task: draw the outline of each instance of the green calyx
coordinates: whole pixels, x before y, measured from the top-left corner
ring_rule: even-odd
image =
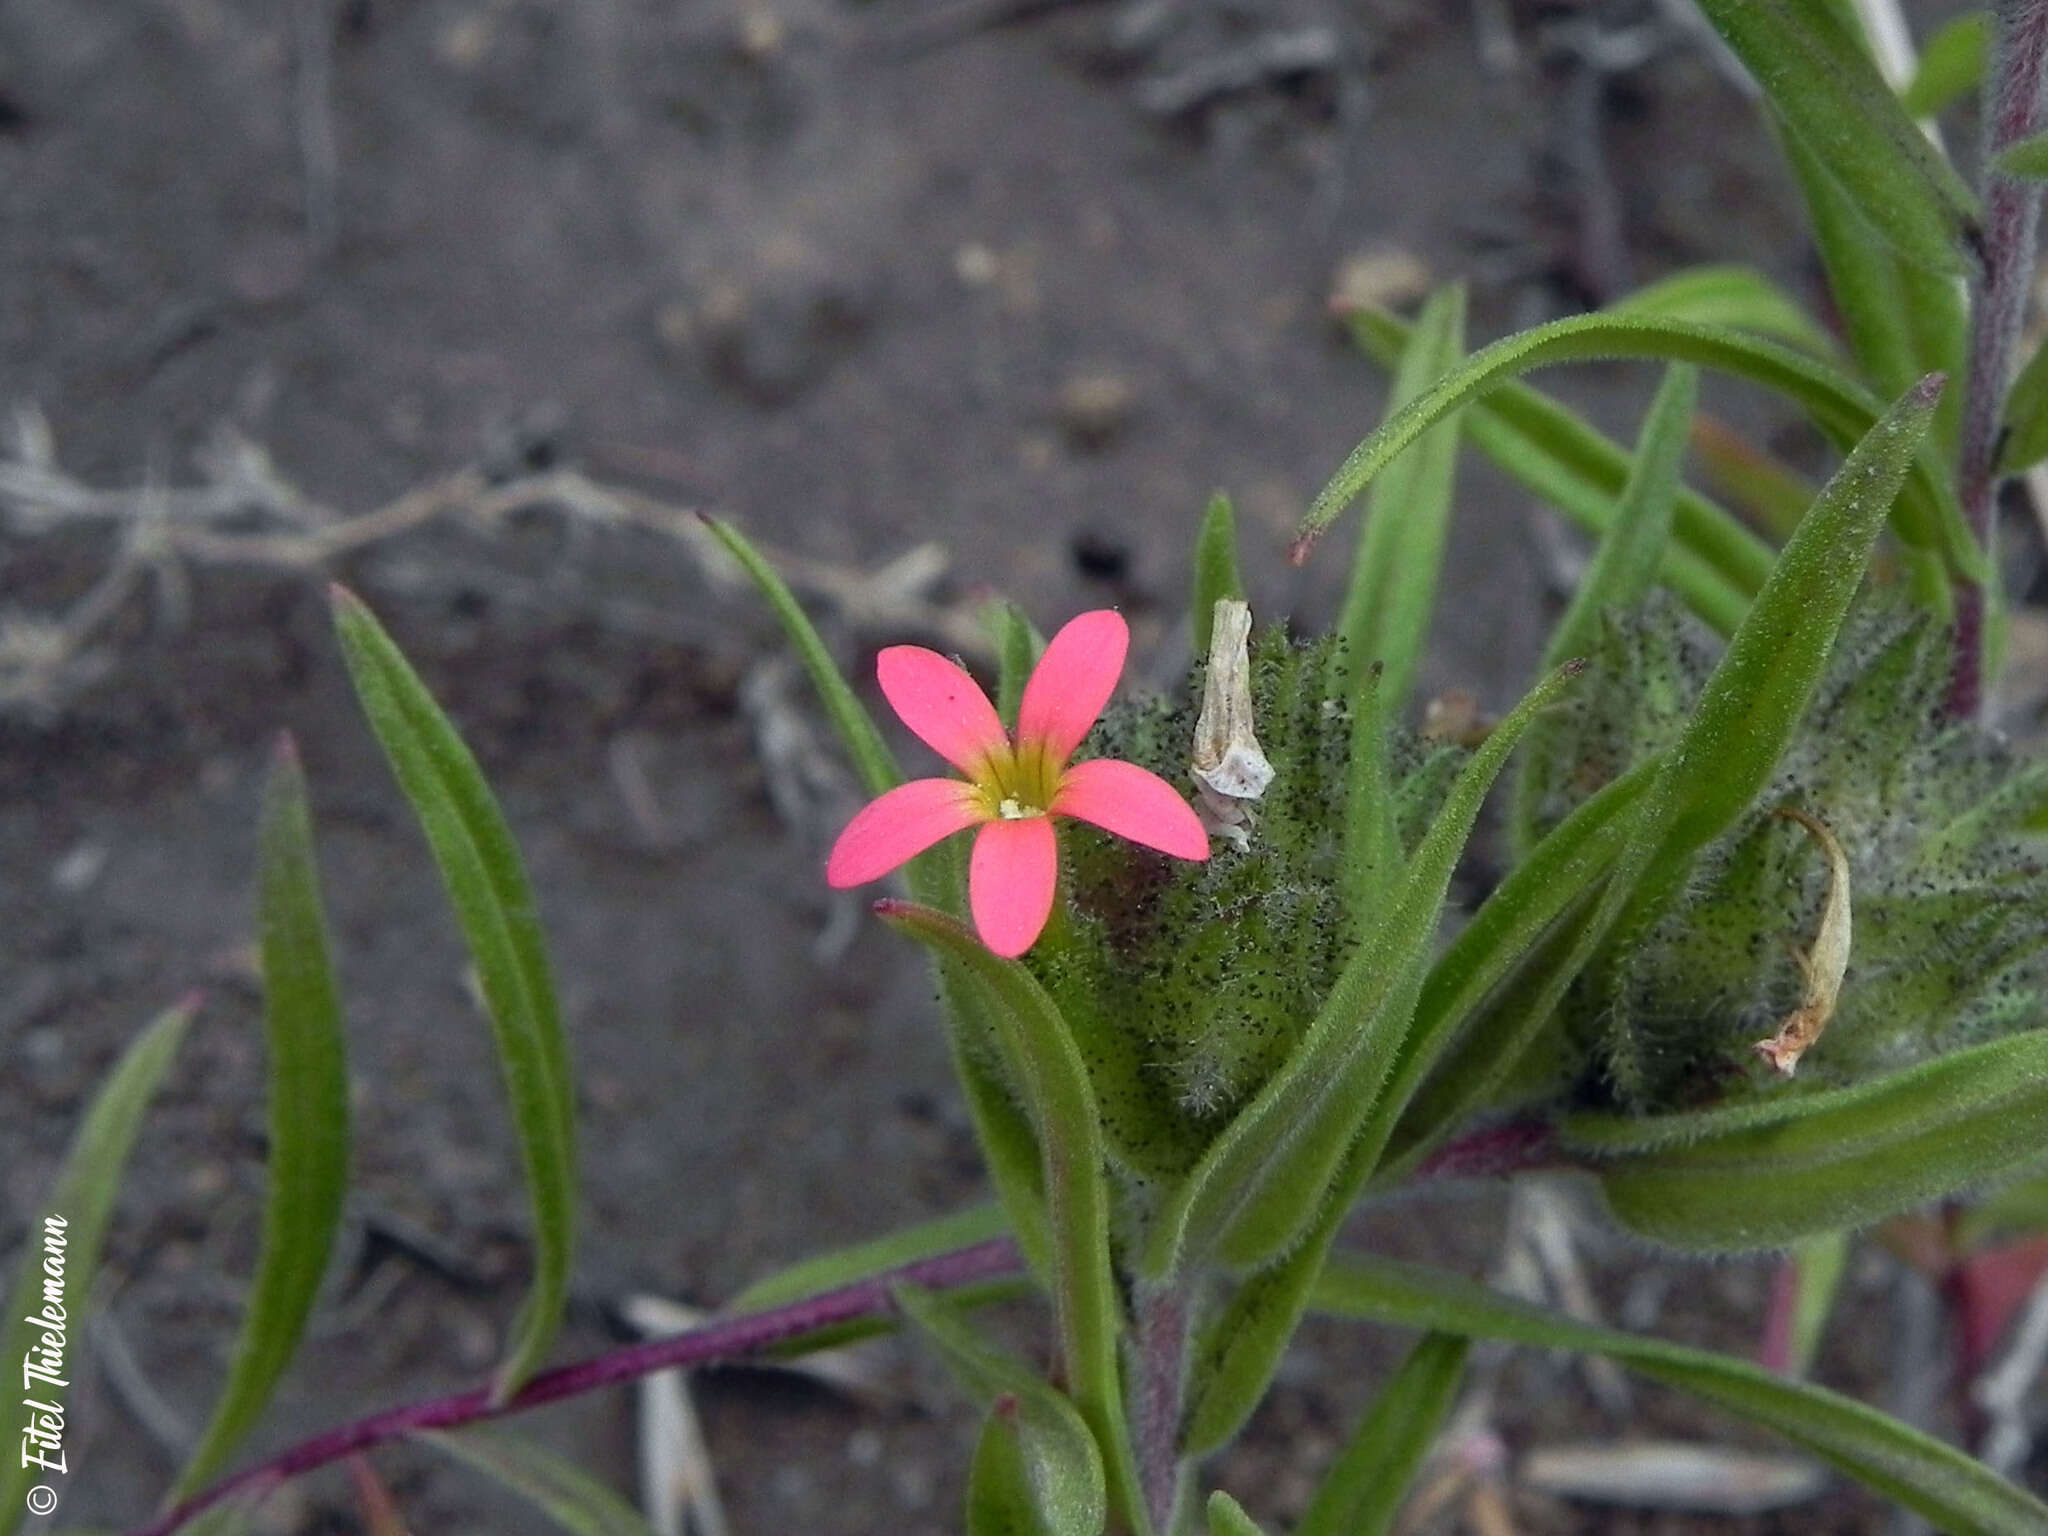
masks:
[[[1986,731],[1943,719],[1940,706],[1952,656],[1945,629],[1881,595],[1863,598],[1842,633],[1829,673],[1770,782],[1746,816],[1700,852],[1669,904],[1633,931],[1616,935],[1575,986],[1563,1009],[1574,1062],[1569,1092],[1575,1102],[1653,1114],[1840,1086],[2048,1022],[2048,840],[2024,830],[2025,817],[2048,793],[2048,765],[2023,763]],[[1675,742],[1713,660],[1713,642],[1665,598],[1606,616],[1587,676],[1557,724],[1559,742],[1540,788],[1539,826],[1547,826],[1621,772]],[[1829,862],[1783,810],[1816,818],[1839,840],[1849,866],[1855,937],[1832,1018],[1789,1082],[1760,1060],[1755,1046],[1800,1006],[1806,982],[1798,957],[1814,939],[1830,886]]]
[[[1026,961],[1068,1018],[1094,1082],[1113,1162],[1136,1184],[1168,1183],[1181,1177],[1289,1055],[1316,1014],[1356,942],[1344,909],[1341,859],[1351,722],[1348,711],[1326,697],[1334,640],[1297,646],[1276,626],[1253,637],[1250,678],[1258,741],[1276,773],[1262,798],[1252,804],[1243,844],[1219,835],[1205,864],[1174,860],[1068,821],[1061,832],[1068,919]],[[1076,756],[1110,756],[1138,763],[1184,789],[1192,787],[1189,765],[1205,669],[1197,665],[1180,697],[1114,705]],[[1393,787],[1404,851],[1417,843],[1465,753],[1403,737],[1395,745]]]

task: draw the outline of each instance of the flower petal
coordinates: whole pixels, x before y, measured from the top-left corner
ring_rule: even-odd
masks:
[[[1097,759],[1073,765],[1065,771],[1051,809],[1053,814],[1071,816],[1138,843],[1190,861],[1207,860],[1210,852],[1207,834],[1192,807],[1165,779],[1135,764],[1113,759]]]
[[[1052,908],[1057,881],[1057,842],[1049,817],[1032,816],[1013,820],[990,820],[977,833],[970,862],[969,900],[977,931],[989,950],[1011,960],[1023,954],[1040,935]]]
[[[838,837],[828,859],[827,881],[833,888],[846,889],[881,877],[947,836],[983,818],[986,812],[973,786],[956,780],[932,778],[912,781],[889,790],[859,811]]]
[[[1128,650],[1128,627],[1114,610],[1096,610],[1076,616],[1051,639],[1028,681],[1020,703],[1018,737],[1020,750],[1039,743],[1054,766],[1064,764],[1093,726],[1115,689]]]
[[[918,737],[960,771],[971,776],[979,774],[991,756],[1008,749],[1008,739],[997,713],[978,683],[958,665],[928,648],[896,645],[882,650],[877,657],[877,675],[882,691],[899,718]]]

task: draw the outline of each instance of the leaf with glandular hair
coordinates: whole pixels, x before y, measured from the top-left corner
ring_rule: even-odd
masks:
[[[1697,393],[1698,372],[1686,364],[1671,365],[1646,415],[1632,472],[1617,506],[1614,523],[1600,543],[1567,610],[1551,631],[1538,669],[1540,673],[1592,652],[1603,610],[1639,604],[1653,584],[1671,531],[1682,463]],[[1558,769],[1563,723],[1553,719],[1536,724],[1517,773],[1509,836],[1518,861],[1527,855],[1537,837],[1536,815]]]
[[[1206,1508],[1209,1536],[1264,1536],[1263,1532],[1232,1496],[1220,1489],[1210,1495]]]
[[[1453,495],[1459,433],[1454,418],[1445,420],[1420,437],[1412,452],[1392,463],[1371,489],[1352,571],[1335,630],[1342,642],[1341,656],[1355,675],[1376,663],[1382,667],[1383,706],[1389,718],[1398,719],[1406,704],[1431,623]],[[1444,375],[1462,358],[1466,297],[1462,284],[1451,284],[1432,295],[1419,314],[1394,374],[1387,410],[1396,413]]]
[[[1686,1248],[1731,1252],[1782,1246],[1811,1235],[1863,1226],[1921,1203],[2039,1168],[2048,1160],[2048,1031],[2036,1030],[1957,1052],[1841,1088],[1772,1096],[1690,1114],[1569,1117],[1560,1128],[1565,1141],[1593,1161],[1612,1212],[1623,1225],[1655,1240]]]
[[[568,1050],[536,908],[511,832],[472,754],[392,640],[360,600],[336,586],[332,601],[337,631],[355,691],[398,781],[419,820],[473,959],[518,1135],[534,1218],[535,1274],[493,1389],[500,1401],[512,1395],[542,1362],[562,1322],[575,1246],[575,1112]]]
[[[1502,470],[1592,535],[1600,536],[1612,525],[1615,501],[1630,474],[1631,455],[1580,417],[1524,383],[1507,382],[1465,408],[1460,417],[1465,435]],[[1767,577],[1773,557],[1772,549],[1724,510],[1696,492],[1681,487],[1672,539],[1660,569],[1660,579],[1721,634],[1732,633],[1749,599]],[[1387,367],[1396,363],[1412,328],[1388,313],[1366,308],[1348,316],[1352,336],[1361,349]]]
[[[1726,1356],[1571,1320],[1496,1294],[1456,1274],[1359,1255],[1333,1256],[1316,1291],[1316,1309],[1336,1316],[1511,1342],[1529,1347],[1601,1354],[1650,1379],[1681,1389],[1775,1432],[1875,1491],[1949,1531],[1980,1536],[2035,1536],[2048,1527],[2048,1506],[1962,1452],[1851,1399]]]
[[[1223,598],[1243,600],[1246,594],[1239,566],[1233,505],[1229,497],[1219,490],[1209,500],[1195,545],[1190,616],[1195,656],[1205,656],[1210,648],[1214,604]]]
[[[1776,283],[1751,266],[1728,264],[1694,266],[1635,290],[1605,306],[1608,313],[1666,317],[1745,330],[1790,343],[1824,357],[1836,354],[1835,340]]]
[[[1779,344],[1727,328],[1668,319],[1597,314],[1569,317],[1511,335],[1473,354],[1359,444],[1318,495],[1300,525],[1296,548],[1299,557],[1385,467],[1439,421],[1532,369],[1573,361],[1634,356],[1688,362],[1748,378],[1794,400],[1825,435],[1845,449],[1860,441],[1885,414],[1885,405],[1858,383],[1827,364]],[[1893,512],[1893,529],[1904,544],[1941,551],[1957,571],[1981,579],[1989,568],[1962,519],[1952,490],[1931,459],[1913,464]]]
[[[8,1296],[6,1322],[0,1325],[0,1358],[25,1389],[35,1384],[17,1375],[43,1332],[32,1318],[54,1303],[67,1325],[67,1364],[74,1364],[82,1347],[81,1323],[123,1171],[148,1106],[199,1004],[194,999],[161,1015],[128,1047],[103,1082],[75,1133],[54,1187],[26,1236],[15,1283]],[[26,1511],[25,1497],[41,1469],[13,1453],[0,1457],[0,1536],[12,1536]],[[53,1275],[48,1266],[54,1259],[60,1269]]]
[[[992,1536],[1099,1536],[1108,1515],[1104,1471],[1095,1440],[1075,1405],[1015,1359],[999,1351],[938,1298],[912,1285],[896,1287],[897,1305],[937,1350],[953,1375],[989,1415],[974,1462],[969,1498],[970,1532]]]
[[[1976,219],[1976,201],[1961,178],[1926,138],[1879,74],[1866,48],[1822,6],[1788,0],[1700,0],[1700,9],[1749,70],[1776,111],[1878,233],[1906,259],[1934,271],[1960,273],[1966,268],[1963,253]]]
[[[1253,1268],[1290,1246],[1314,1218],[1353,1134],[1368,1113],[1408,1026],[1450,878],[1491,781],[1529,724],[1564,691],[1568,672],[1546,678],[1502,720],[1460,774],[1444,806],[1412,857],[1398,896],[1379,925],[1364,937],[1293,1056],[1216,1140],[1170,1198],[1147,1244],[1142,1270],[1155,1279],[1213,1260]]]
[[[1384,1387],[1331,1467],[1294,1531],[1294,1536],[1382,1536],[1390,1529],[1411,1484],[1456,1401],[1470,1347],[1468,1337],[1434,1331],[1424,1336]]]
[[[459,1432],[423,1431],[412,1436],[525,1498],[572,1536],[654,1536],[649,1523],[622,1498],[575,1465],[530,1440],[491,1426],[472,1426]]]
[[[1932,118],[1978,90],[1982,80],[1989,51],[1990,16],[1982,10],[1959,16],[1934,32],[1923,46],[1914,76],[1899,93],[1902,107],[1914,118]]]
[[[1120,1309],[1109,1250],[1109,1203],[1101,1125],[1088,1075],[1065,1019],[1030,972],[1018,963],[997,957],[957,918],[909,903],[883,902],[877,908],[886,921],[968,971],[987,992],[1009,1070],[1027,1106],[1044,1160],[1044,1206],[1051,1251],[1048,1255],[1062,1357],[1073,1396],[1104,1457],[1114,1502],[1127,1511],[1137,1505],[1122,1399],[1118,1348]]]
[[[170,1492],[174,1503],[211,1481],[259,1418],[299,1344],[328,1262],[346,1188],[349,1139],[348,1091],[340,1003],[328,953],[304,778],[288,737],[281,743],[266,792],[261,826],[258,918],[268,1052],[268,1190],[260,1255],[230,1373],[208,1428]]]

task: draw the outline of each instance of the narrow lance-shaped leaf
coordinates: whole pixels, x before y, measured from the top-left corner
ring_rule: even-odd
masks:
[[[259,1259],[230,1373],[210,1424],[171,1492],[175,1502],[210,1481],[257,1421],[299,1345],[327,1265],[346,1190],[348,1153],[348,1094],[340,1003],[328,952],[303,775],[290,739],[281,742],[266,792],[261,825],[258,922],[264,989],[268,1074],[268,1191]]]
[[[1234,1437],[1262,1399],[1296,1330],[1326,1256],[1349,1211],[1375,1174],[1396,1126],[1439,1057],[1456,1040],[1461,1050],[1452,1063],[1486,1079],[1511,1067],[1526,1041],[1517,1035],[1503,1044],[1509,1060],[1493,1062],[1491,1038],[1460,1039],[1459,1032],[1478,1001],[1506,983],[1559,914],[1580,906],[1618,855],[1657,767],[1654,759],[1600,791],[1560,824],[1490,897],[1430,973],[1386,1084],[1350,1147],[1327,1200],[1307,1233],[1286,1257],[1247,1279],[1199,1338],[1190,1380],[1187,1450],[1199,1456]],[[1449,1091],[1460,1105],[1470,1102],[1451,1075]],[[1457,1113],[1443,1124],[1466,1126],[1470,1113]]]
[[[2048,343],[2043,343],[2025,364],[2008,393],[2004,413],[2005,436],[2000,453],[2000,468],[2007,473],[2016,473],[2031,467],[2048,457]]]
[[[1215,602],[1225,598],[1245,600],[1245,589],[1239,565],[1233,505],[1229,497],[1220,490],[1210,497],[1195,544],[1190,614],[1195,656],[1204,656],[1209,652]]]
[[[472,755],[391,639],[358,599],[336,587],[333,607],[345,660],[366,715],[423,829],[473,959],[518,1136],[535,1223],[534,1278],[493,1388],[499,1401],[510,1396],[542,1362],[563,1320],[575,1242],[575,1118],[568,1052],[535,904],[510,830]]]
[[[1754,77],[1773,106],[1880,235],[1910,261],[1936,271],[1963,272],[1962,250],[1975,222],[1975,201],[1957,173],[1928,141],[1879,74],[1867,51],[1819,7],[1780,0],[1700,0],[1701,9]]]
[[[1671,318],[1750,331],[1793,344],[1823,357],[1836,355],[1834,339],[1779,286],[1753,267],[1731,264],[1694,266],[1635,290],[1606,305],[1608,313]]]
[[[998,601],[990,605],[988,623],[998,656],[999,672],[997,698],[998,712],[1007,729],[1014,731],[1024,687],[1046,644],[1017,605],[1007,601]]]
[[[1980,88],[1989,47],[1989,15],[1982,10],[1960,16],[1938,29],[1925,43],[1913,79],[1899,92],[1901,105],[1914,118],[1934,117]]]
[[[1432,617],[1452,499],[1458,443],[1456,420],[1448,418],[1419,438],[1413,452],[1392,463],[1371,491],[1352,571],[1336,627],[1348,665],[1355,671],[1379,662],[1385,669],[1381,682],[1387,714],[1397,719],[1407,700]],[[1466,301],[1464,286],[1455,284],[1437,290],[1423,307],[1395,372],[1388,404],[1389,415],[1411,402],[1462,358]]]
[[[1510,380],[1467,406],[1460,417],[1466,436],[1503,471],[1593,535],[1602,535],[1613,522],[1613,505],[1631,472],[1632,455],[1575,413],[1527,384]],[[1687,487],[1680,490],[1672,543],[1659,576],[1721,634],[1731,633],[1751,597],[1769,575],[1774,550],[1725,510]],[[1348,319],[1355,343],[1384,366],[1394,365],[1412,328],[1383,310],[1354,311]]]
[[[426,1430],[412,1436],[528,1500],[571,1536],[655,1536],[647,1521],[622,1498],[573,1464],[531,1440],[489,1426],[475,1426],[456,1433]]]
[[[1014,1359],[997,1350],[942,1301],[915,1286],[896,1287],[897,1305],[936,1348],[957,1380],[992,1417],[976,1457],[976,1474],[983,1505],[975,1535],[1013,1530],[1028,1536],[1099,1536],[1107,1514],[1103,1467],[1095,1442],[1075,1405]],[[1029,1499],[1029,1511],[1016,1510],[1019,1474]],[[1029,1524],[1003,1518],[1027,1513]]]
[[[1206,1508],[1209,1536],[1265,1536],[1261,1529],[1229,1493],[1217,1489],[1210,1495]]]
[[[67,1383],[81,1360],[82,1327],[102,1245],[123,1172],[144,1115],[198,1005],[195,998],[161,1015],[129,1046],[104,1081],[74,1135],[53,1189],[25,1236],[24,1250],[0,1329],[0,1359],[28,1397],[39,1399],[52,1385],[49,1375]],[[26,1453],[53,1454],[10,1435],[0,1462],[0,1536],[11,1536],[23,1518],[27,1490],[49,1474]],[[54,1319],[54,1331],[37,1319]]]
[[[1654,582],[1673,522],[1679,478],[1697,394],[1698,372],[1687,364],[1670,366],[1646,415],[1638,445],[1635,467],[1617,505],[1614,524],[1601,542],[1571,602],[1549,636],[1538,671],[1544,673],[1593,650],[1603,610],[1639,603]],[[1540,802],[1554,772],[1561,734],[1553,723],[1538,722],[1519,768],[1511,830],[1518,863],[1533,845]]]
[[[898,1269],[905,1265],[999,1237],[1010,1231],[1004,1212],[999,1203],[990,1202],[910,1227],[879,1238],[804,1259],[751,1284],[727,1302],[722,1310],[733,1315],[764,1311]]]
[[[1568,1144],[1593,1158],[1611,1208],[1623,1224],[1659,1241],[1688,1248],[1730,1252],[1781,1246],[1811,1235],[1862,1226],[1926,1201],[2042,1166],[2048,1154],[2048,1034],[2030,1031],[1842,1088],[1771,1098],[1735,1109],[1627,1120],[1577,1116],[1562,1127]]]
[[[1455,1402],[1470,1346],[1467,1337],[1433,1331],[1420,1340],[1380,1394],[1331,1468],[1295,1530],[1293,1536],[1379,1536],[1391,1529],[1408,1489]]]
[[[1297,559],[1386,466],[1440,420],[1520,374],[1542,366],[1592,358],[1653,357],[1694,363],[1739,374],[1779,391],[1799,404],[1826,435],[1845,448],[1860,441],[1885,412],[1880,402],[1858,384],[1823,363],[1772,342],[1727,329],[1672,320],[1598,314],[1566,318],[1506,337],[1474,354],[1360,443],[1317,497],[1299,528]],[[1943,550],[1956,570],[1980,579],[1987,564],[1965,527],[1952,490],[1930,463],[1915,464],[1894,512],[1894,530],[1905,543]]]
[[[1664,760],[1597,906],[1558,938],[1535,984],[1521,990],[1502,1007],[1503,1027],[1487,1035],[1495,1050],[1458,1081],[1456,1109],[1477,1109],[1514,1067],[1609,933],[1640,929],[1684,878],[1693,855],[1745,811],[1767,781],[1818,684],[1898,485],[1924,437],[1942,381],[1937,376],[1908,393],[1851,453],[1803,521],[1708,681],[1682,735]],[[1429,1109],[1429,1124],[1439,1130],[1452,1122],[1441,1102]],[[1406,1164],[1422,1151],[1421,1143],[1406,1139],[1396,1153]]]
[[[1512,983],[1541,965],[1546,936],[1559,924],[1569,933],[1571,911],[1589,914],[1589,903],[1633,834],[1635,817],[1661,769],[1661,759],[1652,758],[1598,791],[1545,836],[1494,891],[1432,966],[1418,1001],[1415,1020],[1384,1093],[1360,1139],[1375,1150],[1388,1147],[1391,1166],[1377,1172],[1388,1179],[1398,1178],[1421,1153],[1464,1126],[1491,1101],[1494,1089],[1514,1068],[1530,1044],[1530,1032],[1542,1022],[1518,1011],[1482,1008],[1491,997],[1520,990]]]
[[[1120,1310],[1109,1250],[1109,1204],[1100,1118],[1086,1071],[1065,1020],[1038,982],[1019,964],[996,957],[957,919],[925,908],[887,900],[876,905],[883,918],[969,971],[989,994],[1003,1052],[1013,1078],[1028,1107],[1044,1160],[1043,1180],[1058,1333],[1069,1386],[1102,1454],[1113,1503],[1134,1524],[1143,1520],[1123,1407],[1119,1363]]]
[[[1329,1263],[1315,1297],[1316,1309],[1343,1317],[1608,1356],[1638,1373],[1693,1394],[1785,1437],[1878,1493],[1925,1516],[1943,1529],[1981,1536],[2026,1536],[2048,1528],[2048,1506],[1960,1451],[1853,1400],[1725,1356],[1577,1322],[1495,1294],[1455,1274],[1389,1261],[1344,1254]]]
[[[1399,897],[1349,961],[1296,1052],[1220,1135],[1165,1206],[1146,1247],[1143,1272],[1156,1279],[1217,1257],[1232,1265],[1253,1266],[1292,1243],[1328,1196],[1330,1178],[1371,1104],[1408,1024],[1450,877],[1492,779],[1538,712],[1556,700],[1570,677],[1561,673],[1545,680],[1502,720],[1457,778],[1437,819],[1412,858]]]
[[[1391,782],[1389,699],[1379,663],[1368,665],[1349,694],[1352,714],[1351,748],[1347,768],[1343,880],[1345,913],[1354,930],[1360,933],[1376,922],[1398,890],[1403,872],[1403,853],[1395,821]]]
[[[980,1058],[994,1030],[980,989],[958,966],[941,959],[935,962],[951,1054],[989,1171],[1011,1215],[1019,1240],[1037,1270],[1044,1272],[1048,1248],[1036,1172],[1039,1159],[1029,1126]],[[800,658],[818,696],[870,793],[881,794],[904,778],[873,720],[840,672],[828,648],[787,585],[745,537],[729,524],[706,518],[706,524],[766,599]],[[960,910],[966,867],[956,840],[949,840],[910,861],[904,875],[915,900],[942,910]]]

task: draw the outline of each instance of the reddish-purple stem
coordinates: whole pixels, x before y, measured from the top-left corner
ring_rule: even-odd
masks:
[[[1994,554],[1996,470],[2005,406],[2034,270],[2040,197],[2038,186],[1998,171],[1995,157],[2009,147],[2043,131],[2043,81],[2048,78],[2048,0],[2001,0],[1989,91],[1984,214],[1979,247],[1981,266],[1973,286],[1970,342],[1956,487],[1966,523],[1981,549]],[[1972,718],[1981,710],[1985,593],[1978,583],[1961,578],[1956,591],[1956,663],[1947,707],[1956,718]]]
[[[1179,1437],[1190,1319],[1189,1300],[1184,1283],[1144,1293],[1138,1303],[1136,1323],[1137,1370],[1134,1433],[1139,1482],[1154,1528],[1163,1532],[1174,1530],[1180,1466]]]
[[[1498,1177],[1562,1165],[1549,1123],[1527,1119],[1487,1127],[1444,1144],[1422,1160],[1414,1172],[1413,1179]]]
[[[327,1431],[218,1483],[173,1508],[130,1536],[166,1536],[206,1509],[235,1494],[270,1490],[294,1477],[375,1446],[424,1430],[449,1429],[503,1416],[666,1369],[695,1367],[743,1358],[817,1330],[892,1312],[891,1286],[903,1281],[938,1290],[1022,1273],[1023,1261],[1013,1240],[1003,1236],[912,1264],[772,1310],[710,1323],[679,1335],[630,1346],[538,1375],[508,1401],[495,1405],[488,1385],[447,1397],[397,1407]]]

